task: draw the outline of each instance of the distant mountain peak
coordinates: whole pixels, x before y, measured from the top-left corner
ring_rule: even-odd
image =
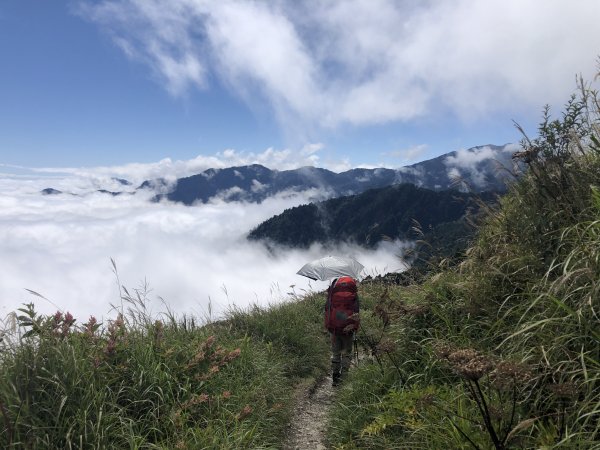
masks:
[[[55,195],[62,194],[62,191],[52,188],[46,188],[41,191],[40,192],[44,195]]]
[[[121,185],[125,186],[129,186],[133,184],[129,181],[125,179],[114,177],[113,176],[112,180],[115,181]]]
[[[178,179],[170,190],[166,190],[165,184],[149,181],[144,182],[140,187],[159,186],[161,190],[155,200],[165,199],[190,205],[199,202],[206,202],[215,197],[220,197],[227,201],[242,200],[252,202],[260,202],[269,197],[282,192],[320,189],[327,193],[328,197],[357,194],[369,189],[404,183],[435,190],[444,190],[456,187],[457,180],[461,180],[470,190],[479,191],[491,190],[500,191],[505,189],[505,174],[498,170],[498,164],[511,165],[511,143],[503,146],[486,145],[450,152],[431,159],[396,169],[380,168],[369,169],[357,168],[338,173],[322,168],[311,166],[305,166],[291,170],[272,170],[260,164],[216,169],[212,168],[195,175]]]

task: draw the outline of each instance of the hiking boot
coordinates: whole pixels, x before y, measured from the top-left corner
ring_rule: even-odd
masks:
[[[338,386],[341,382],[341,375],[338,373],[334,373],[332,376],[332,386]]]

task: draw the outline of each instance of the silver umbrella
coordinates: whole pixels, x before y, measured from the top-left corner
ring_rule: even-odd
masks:
[[[364,266],[352,258],[333,256],[329,256],[312,261],[306,264],[296,273],[314,280],[323,280],[323,281],[343,276],[350,276],[356,279],[359,278],[361,272]]]

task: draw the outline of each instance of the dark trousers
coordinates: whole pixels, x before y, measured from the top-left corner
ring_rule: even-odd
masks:
[[[332,355],[331,360],[333,377],[336,378],[348,371],[351,363],[353,342],[353,334],[331,333],[331,337]]]

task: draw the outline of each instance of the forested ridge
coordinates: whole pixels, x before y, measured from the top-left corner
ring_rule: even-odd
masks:
[[[249,233],[248,239],[262,241],[267,245],[306,248],[315,243],[333,246],[342,242],[351,242],[371,249],[384,239],[428,242],[426,246],[419,246],[420,260],[436,257],[450,257],[465,249],[475,230],[474,224],[482,206],[494,204],[499,194],[491,192],[473,194],[455,190],[435,191],[404,183],[378,189],[372,189],[357,195],[347,196],[290,208],[260,224]]]

